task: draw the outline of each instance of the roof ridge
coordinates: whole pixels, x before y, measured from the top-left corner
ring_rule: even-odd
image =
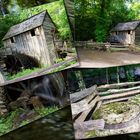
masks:
[[[32,29],[38,26],[41,26],[43,23],[44,19],[46,15],[46,14],[50,14],[46,11],[48,10],[44,10],[26,19],[21,22],[10,27],[8,31],[5,35],[3,39],[1,40],[3,40],[7,39],[11,37],[27,31]],[[14,27],[15,29],[17,27],[19,30],[14,31]],[[34,20],[36,20],[36,24],[32,22]],[[40,19],[38,19],[38,17],[43,17]],[[13,34],[12,36],[10,33],[11,31]],[[21,28],[23,25],[24,28],[23,29]],[[28,27],[31,25],[33,27]],[[31,24],[30,22],[31,21]]]
[[[114,31],[121,31],[134,30],[140,25],[140,20],[135,20],[133,21],[125,22],[121,22],[119,23],[110,30],[111,32]]]
[[[43,10],[43,11],[31,16],[32,17],[27,18],[20,22],[10,27],[10,28],[17,25],[29,20],[34,17],[39,15],[45,12],[49,13],[46,11],[48,10]]]
[[[134,20],[130,21],[120,22],[117,24],[121,23],[125,23],[138,22],[139,21],[140,23],[140,19],[138,20]]]

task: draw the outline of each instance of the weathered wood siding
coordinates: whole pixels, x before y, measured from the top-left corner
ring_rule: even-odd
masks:
[[[48,15],[47,14],[43,23],[43,27],[46,40],[47,47],[46,45],[47,49],[48,47],[50,59],[52,65],[56,63],[55,62],[56,58],[58,58],[58,55],[55,48],[54,39],[54,32],[52,31],[56,30],[56,28],[52,21]]]
[[[27,55],[31,56],[35,58],[42,64],[50,65],[48,54],[46,48],[46,42],[44,38],[43,37],[43,29],[40,25],[40,27],[38,27],[34,29],[35,33],[35,36],[33,36],[31,35],[31,31],[28,31],[18,35],[14,37],[15,42],[13,43],[12,43],[10,38],[4,41],[4,43],[5,47],[6,47],[10,48],[15,49],[16,52],[23,53]]]
[[[140,46],[140,24],[139,27],[136,28],[135,35],[135,44],[139,46]]]
[[[120,31],[116,32],[112,32],[111,35],[116,35],[121,39],[121,43],[125,45],[131,45],[135,44],[135,31]]]

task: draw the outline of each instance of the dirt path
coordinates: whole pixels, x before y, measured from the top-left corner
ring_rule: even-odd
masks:
[[[83,48],[78,47],[77,49],[80,62],[80,66],[77,67],[84,68],[101,68],[117,66],[127,65],[134,64],[139,64],[140,62],[140,53],[126,52],[112,52],[100,51],[96,51],[91,49]]]

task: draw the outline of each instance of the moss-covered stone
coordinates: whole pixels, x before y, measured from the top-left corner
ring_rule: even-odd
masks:
[[[93,114],[93,118],[96,119],[101,119],[102,115],[101,116],[102,112],[101,114],[102,111],[107,113],[108,114],[114,113],[117,114],[121,114],[130,110],[130,108],[129,104],[128,104],[125,102],[115,102],[117,103],[112,103],[105,105],[104,105],[100,108],[94,113]]]
[[[86,139],[87,138],[92,137],[96,137],[97,136],[96,131],[97,130],[92,130],[94,131],[90,131],[85,134]]]
[[[133,103],[140,104],[140,95],[139,94],[129,99],[129,102]]]
[[[128,102],[114,102],[116,103],[112,103],[104,105],[103,105],[97,110],[93,113],[93,118],[94,120],[99,119],[104,119],[106,123],[110,124],[114,124],[128,121],[136,117],[136,116],[139,112],[140,111],[140,107],[134,103]]]

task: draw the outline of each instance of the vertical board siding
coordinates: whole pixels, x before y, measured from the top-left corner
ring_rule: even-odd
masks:
[[[138,28],[136,28],[135,39],[135,44],[139,46],[140,46],[140,24]]]
[[[48,65],[48,58],[46,56],[46,48],[45,50],[46,45],[45,43],[46,41],[44,37],[41,36],[43,36],[42,32],[43,28],[41,27],[37,27],[35,30],[37,29],[40,34],[38,34],[34,36],[32,36],[30,31],[20,34],[16,36],[15,37],[16,42],[15,43],[11,43],[11,41],[12,40],[8,39],[4,41],[4,46],[7,47],[8,52],[9,52],[9,48],[12,48],[13,54],[15,50],[18,54],[19,53],[25,54],[37,59],[40,63],[40,64],[44,65],[42,64]]]
[[[11,38],[4,40],[4,46],[7,48],[8,52],[17,53],[15,52],[20,53],[31,56],[31,57],[35,58],[39,61],[41,65],[45,65],[49,66],[55,64],[56,58],[58,58],[57,52],[56,51],[54,42],[54,38],[52,30],[56,30],[56,28],[54,24],[48,14],[46,14],[45,18],[44,16],[44,21],[42,24],[42,25],[32,29],[33,30],[35,31],[35,35],[31,35],[31,30],[27,31],[26,31],[15,36],[14,35],[15,43],[11,43]]]
[[[46,39],[47,46],[49,51],[50,59],[52,66],[54,64],[57,57],[57,54],[54,43],[54,39],[52,30],[55,30],[56,28],[54,24],[52,22],[48,15],[46,15],[43,25],[45,35]]]
[[[134,45],[135,43],[135,31],[130,31],[130,34],[128,34],[128,31],[119,31],[118,30],[117,35],[120,39],[122,44],[127,45]],[[111,35],[116,35],[116,32],[112,32]]]

